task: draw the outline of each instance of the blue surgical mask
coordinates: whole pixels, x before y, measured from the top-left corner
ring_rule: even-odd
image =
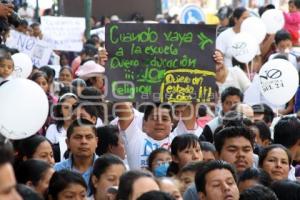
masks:
[[[159,165],[159,166],[154,169],[154,175],[157,177],[162,177],[166,176],[169,165],[169,164],[170,163],[166,162]]]

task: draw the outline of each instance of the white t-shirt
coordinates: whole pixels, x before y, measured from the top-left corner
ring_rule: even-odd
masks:
[[[67,137],[66,135],[66,131],[63,127],[59,130],[61,131],[57,131],[57,125],[55,124],[51,124],[48,128],[46,132],[46,138],[53,144],[59,144],[60,150],[60,159],[61,161],[65,160],[64,158],[64,154],[67,149],[67,145],[65,141]]]
[[[234,37],[237,33],[236,34],[233,30],[233,28],[228,28],[219,35],[216,39],[216,49],[221,51],[224,55],[224,62],[225,66],[229,68],[233,67],[232,61],[232,57],[233,55],[231,51],[230,52],[230,47],[232,43]]]
[[[176,127],[173,131],[174,136],[183,134],[188,133],[194,134],[198,137],[202,134],[203,130],[200,126],[196,125],[198,124],[196,123],[195,122],[194,129],[188,130],[182,120],[179,120],[179,121]]]
[[[219,92],[222,93],[226,88],[231,87],[235,87],[239,89],[244,93],[246,90],[251,84],[251,82],[244,72],[238,67],[230,67],[232,68],[228,68],[228,74],[224,83],[221,83],[217,82],[217,84],[219,88]]]
[[[162,147],[168,149],[174,137],[173,133],[171,133],[168,137],[164,139],[159,141],[154,139],[150,137],[144,132],[141,130],[138,118],[135,115],[133,120],[129,126],[124,132],[125,145],[127,156],[128,163],[131,170],[136,169],[144,168],[148,166],[147,164],[148,158],[151,152],[156,149],[160,147]]]

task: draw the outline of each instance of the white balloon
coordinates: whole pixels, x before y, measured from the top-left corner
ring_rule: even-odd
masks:
[[[259,74],[260,86],[260,90],[263,96],[271,103],[275,105],[282,105],[286,103],[294,96],[296,92],[298,87],[299,81],[298,73],[295,67],[289,61],[282,59],[273,59],[264,64],[260,70]]]
[[[266,35],[266,27],[262,20],[260,18],[256,17],[249,17],[243,21],[241,25],[241,32],[245,32],[250,34],[251,35],[256,39],[259,44],[263,41]]]
[[[34,134],[42,127],[45,122],[47,118],[49,108],[47,96],[40,86],[34,82],[27,79],[17,78],[4,83],[0,88],[0,97],[1,101],[0,106],[0,133],[10,139],[20,139],[28,137]]]
[[[234,57],[240,62],[244,63],[248,63],[250,61],[254,58],[258,51],[259,46],[255,38],[249,34],[247,33],[242,32],[235,35],[230,46],[230,50],[229,50],[233,56]]]
[[[284,25],[285,21],[284,19],[283,12],[279,10],[275,9],[270,9],[263,13],[263,14],[261,18],[264,23],[265,24],[267,33],[272,34],[273,34],[282,29]]]
[[[17,53],[13,55],[12,54],[12,58],[14,63],[14,71],[12,75],[12,77],[17,78],[26,78],[31,74],[33,65],[30,57],[27,55],[23,53]]]

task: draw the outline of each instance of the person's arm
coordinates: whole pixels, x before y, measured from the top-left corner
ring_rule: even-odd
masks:
[[[126,130],[129,126],[133,120],[134,116],[134,114],[132,108],[132,104],[128,102],[119,102],[114,105],[116,115],[119,117],[119,125],[121,129],[122,130]]]
[[[268,53],[271,48],[273,43],[274,43],[275,34],[268,34],[265,39],[260,45],[260,49],[262,58],[266,58],[265,57]]]
[[[287,115],[293,112],[294,106],[294,96],[288,103],[287,107],[283,109],[281,109],[277,112],[279,112],[279,114],[283,115]]]
[[[14,4],[6,4],[0,3],[0,17],[2,17],[6,18],[10,16],[12,14],[14,6],[12,5]]]

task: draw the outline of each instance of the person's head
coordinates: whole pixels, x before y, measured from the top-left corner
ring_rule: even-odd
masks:
[[[175,198],[173,198],[170,194],[160,191],[151,191],[147,192],[143,194],[138,198],[136,199],[139,200],[154,200],[152,199],[159,200],[175,200]]]
[[[6,50],[1,48],[0,63],[0,78],[6,79],[7,78],[13,73],[14,69],[14,64],[12,59],[10,53]],[[3,50],[3,54],[2,52]]]
[[[275,193],[277,196],[279,200],[296,200],[300,199],[300,183],[297,181],[286,180],[282,180],[280,181],[274,181],[276,182],[272,183],[271,188]]]
[[[70,62],[69,58],[70,60],[68,53],[63,52],[63,53],[60,54],[60,61],[59,59],[60,65],[61,67],[65,67],[65,66],[69,67],[70,63]]]
[[[179,135],[174,138],[171,144],[171,149],[172,161],[171,166],[173,165],[177,165],[178,170],[173,170],[176,175],[182,167],[191,162],[202,161],[203,159],[203,155],[201,149],[200,142],[199,144],[198,137],[194,134],[182,134],[184,135]]]
[[[266,104],[256,104],[252,106],[254,113],[254,121],[263,121],[269,126],[270,126],[272,122],[274,117],[274,113],[272,109]]]
[[[79,78],[74,79],[71,83],[71,85],[73,86],[75,93],[76,91],[77,96],[80,96],[82,91],[86,88],[86,84],[84,80]]]
[[[40,68],[39,69],[39,70],[47,74],[48,79],[48,83],[51,84],[53,83],[56,73],[54,69],[48,66],[44,66]]]
[[[16,186],[17,191],[21,197],[25,200],[44,200],[44,198],[42,197],[35,191],[30,187],[24,184],[17,184],[17,188]]]
[[[273,144],[269,146],[268,146],[261,151],[259,158],[259,167],[260,167],[268,173],[272,179],[273,180],[283,180],[288,178],[291,162],[291,156],[287,148],[279,144]]]
[[[94,124],[88,120],[81,118],[80,118],[73,121],[67,130],[67,137],[66,141],[67,145],[70,150],[70,151],[74,157],[83,158],[90,158],[94,156],[97,145],[98,139],[96,134],[96,130]]]
[[[135,200],[144,193],[154,190],[159,190],[159,186],[158,185],[151,174],[145,171],[140,171],[132,170],[134,171],[129,171],[125,173],[120,177],[120,181],[118,189],[117,199],[128,200]]]
[[[159,177],[166,176],[167,170],[172,159],[171,154],[167,149],[163,148],[159,148],[151,152],[148,158],[148,169],[157,177]]]
[[[236,8],[233,12],[232,19],[233,17],[234,28],[235,26],[238,30],[239,32],[242,23],[244,20],[250,16],[249,11],[245,8],[243,7],[240,7]]]
[[[222,108],[224,113],[228,112],[233,105],[239,103],[243,101],[243,93],[237,88],[231,87],[227,87],[221,94],[221,98]]]
[[[278,200],[278,199],[276,195],[270,188],[260,185],[256,185],[256,186],[249,188],[240,193],[240,199],[238,200]]]
[[[28,29],[28,23],[26,19],[21,19],[19,22],[19,23],[16,28],[16,30],[27,35]]]
[[[98,142],[98,146],[96,150],[97,155],[102,155],[108,153],[113,154],[124,160],[126,155],[125,149],[124,140],[120,133],[118,126],[108,125],[109,126],[104,126],[97,128],[97,135],[99,139]]]
[[[195,183],[198,194],[201,200],[221,200],[226,199],[239,200],[239,191],[236,183],[237,181],[237,176],[234,167],[228,163],[220,160],[214,160],[216,161],[211,161],[207,163],[201,168],[197,171],[195,178]]]
[[[42,33],[40,28],[40,24],[38,23],[32,23],[30,26],[32,33],[31,31],[31,36],[36,37],[40,37]]]
[[[82,176],[78,173],[73,171],[67,170],[62,170],[60,171],[56,171],[53,175],[50,181],[48,191],[48,198],[51,200],[69,200],[67,199],[86,200],[87,186]]]
[[[119,180],[121,176],[126,170],[124,163],[119,158],[115,156],[110,154],[106,154],[106,155],[101,156],[95,161],[91,178],[93,193],[95,197],[95,199],[103,199],[107,196],[108,190],[111,187],[117,187],[119,184]]]
[[[158,180],[158,184],[160,189],[160,191],[165,192],[169,194],[176,200],[183,200],[182,196],[180,192],[180,188],[178,180],[172,178],[166,177],[165,177]]]
[[[146,133],[152,138],[156,140],[162,140],[169,136],[170,133],[172,129],[172,109],[171,105],[163,103],[159,104],[160,103],[156,103],[151,105],[147,105],[144,114],[144,118],[143,122],[145,127],[147,127],[147,131]]]
[[[246,118],[252,122],[254,122],[254,112],[251,106],[247,105],[249,104],[238,103],[238,104],[233,105],[231,109],[232,111],[236,111],[242,114],[244,119],[245,118]]]
[[[71,68],[67,67],[62,67],[59,72],[59,81],[67,85],[70,85],[73,79]]]
[[[182,193],[184,193],[189,186],[194,182],[195,176],[196,173],[198,169],[200,169],[204,164],[205,166],[205,162],[201,161],[197,162],[195,162],[189,163],[182,168],[177,175],[177,179],[178,178],[180,182],[182,187],[181,188]]]
[[[89,102],[80,102],[76,107],[74,111],[75,116],[73,117],[78,118],[82,118],[88,120],[94,124],[95,125],[96,125],[98,117],[99,117],[99,111],[98,111],[96,106],[95,103]]]
[[[236,169],[239,173],[252,166],[253,164],[253,153],[254,137],[252,133],[248,128],[240,126],[241,127],[227,127],[216,133],[214,138],[216,150],[217,150],[218,158],[234,165]]]
[[[215,160],[215,156],[216,152],[215,146],[211,143],[209,142],[203,141],[201,142],[200,143],[200,144],[203,156],[203,161],[208,162],[208,161]]]
[[[81,60],[83,61],[93,58],[98,54],[98,49],[92,44],[84,44],[82,51],[80,53]]]
[[[77,103],[78,99],[78,97],[73,93],[68,92],[60,96],[60,97],[57,104],[54,108],[54,115],[53,117],[56,121],[57,127],[57,131],[61,132],[61,128],[63,127],[65,121],[67,121],[71,120],[72,116],[72,111],[73,111],[72,107]]]
[[[257,144],[263,147],[265,147],[272,143],[271,134],[271,133],[270,129],[264,121],[258,121],[254,123],[252,129],[255,134],[255,140]]]
[[[20,200],[22,199],[16,190],[16,181],[14,171],[11,163],[13,159],[13,146],[11,142],[6,138],[0,134],[0,186],[0,199],[11,200]]]
[[[38,84],[44,91],[44,92],[48,93],[49,91],[49,80],[47,74],[43,72],[39,71],[34,73],[30,76],[30,79]]]
[[[292,12],[290,13],[295,12],[296,12],[300,10],[300,1],[298,0],[289,0],[288,3],[289,12]]]
[[[285,30],[280,30],[276,32],[275,37],[275,41],[276,47],[278,52],[283,54],[287,54],[289,53],[291,48],[292,48],[292,42],[290,33]]]
[[[300,132],[295,130],[300,130],[300,120],[295,117],[285,117],[281,119],[280,119],[274,128],[274,143],[278,144],[282,144],[284,146],[289,149],[292,155],[292,159],[293,159],[300,154]]]
[[[269,187],[272,181],[271,178],[268,173],[261,169],[261,168],[252,167],[247,169],[239,175],[238,186],[240,192],[243,192],[245,189],[250,188],[254,186],[259,184],[264,186]]]
[[[53,150],[51,144],[44,136],[40,135],[34,135],[30,137],[22,140],[21,140],[17,149],[18,153],[19,160],[23,160],[24,161],[30,159],[34,159],[46,161],[46,162],[51,165],[55,165],[54,164]]]
[[[16,176],[18,183],[26,184],[27,185],[34,189],[40,196],[45,197],[49,184],[49,182],[54,172],[54,169],[49,164],[44,161],[32,159],[25,161],[19,165],[19,167],[16,171]]]
[[[218,11],[217,16],[219,19],[221,27],[222,26],[228,26],[229,24],[229,20],[232,15],[233,11],[233,9],[229,6],[225,6],[221,7]]]

